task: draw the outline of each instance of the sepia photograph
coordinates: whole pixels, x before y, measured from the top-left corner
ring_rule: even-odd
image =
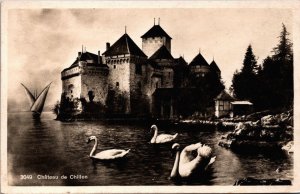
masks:
[[[265,3],[255,6],[255,1],[241,2],[174,2],[143,2],[64,2],[60,4],[35,2],[19,3],[5,1],[1,6],[1,193],[62,192],[76,193],[89,192],[176,192],[257,192],[300,191],[294,151],[296,141],[297,113],[295,104],[297,100],[297,87],[296,68],[299,40],[299,1]],[[83,192],[82,188],[92,189]]]

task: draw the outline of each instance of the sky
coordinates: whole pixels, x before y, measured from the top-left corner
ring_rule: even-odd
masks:
[[[230,87],[232,78],[234,72],[241,69],[246,48],[251,44],[255,55],[258,59],[259,65],[263,59],[272,54],[272,50],[278,43],[278,37],[282,29],[282,23],[285,24],[292,39],[292,9],[240,8],[195,8],[133,9],[115,9],[12,9],[8,11],[7,39],[8,85],[8,105],[9,111],[28,110],[30,106],[28,102],[24,91],[20,83],[24,84],[31,90],[37,89],[39,93],[48,83],[53,82],[49,91],[45,106],[51,106],[60,99],[62,85],[60,77],[60,72],[72,64],[81,50],[82,45],[90,52],[97,54],[98,50],[103,54],[106,42],[113,43],[124,34],[126,25],[128,34],[141,49],[142,41],[140,37],[153,26],[154,18],[160,18],[160,26],[172,37],[171,50],[174,59],[183,55],[188,64],[200,51],[209,64],[214,58],[221,71],[221,75],[227,89]]]

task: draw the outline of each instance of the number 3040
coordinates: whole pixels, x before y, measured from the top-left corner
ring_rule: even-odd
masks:
[[[20,175],[20,179],[32,179],[32,175]]]

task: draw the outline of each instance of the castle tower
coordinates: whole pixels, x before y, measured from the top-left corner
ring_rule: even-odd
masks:
[[[146,61],[147,57],[143,52],[134,42],[125,31],[125,34],[116,41],[112,46],[108,46],[106,51],[102,54],[105,58],[106,63],[109,68],[109,72],[108,81],[109,85],[108,102],[108,106],[112,113],[124,114],[128,114],[132,113],[132,109],[133,105],[132,100],[135,96],[135,90],[141,90],[141,84],[142,64]]]
[[[199,54],[191,61],[189,65],[190,71],[190,73],[196,77],[203,77],[208,73],[210,72],[210,67],[206,60],[204,58],[199,51]]]
[[[153,65],[159,69],[161,76],[158,82],[153,80],[151,81],[155,84],[150,84],[153,85],[157,85],[156,89],[157,88],[173,88],[173,84],[174,70],[173,71],[174,65],[174,59],[170,52],[169,51],[166,46],[161,46],[149,59]],[[157,82],[158,84],[158,85],[156,84]]]
[[[211,71],[216,73],[217,74],[220,79],[221,77],[221,72],[218,66],[215,61],[216,60],[213,60],[210,65],[210,69]]]
[[[98,50],[98,55],[82,50],[82,52],[78,52],[78,55],[76,59],[70,67],[66,68],[61,72],[62,88],[62,99],[64,99],[73,102],[79,102],[79,100],[83,100],[87,102],[96,102],[104,105],[106,100],[107,88],[107,83],[108,67],[102,63],[100,52]],[[81,109],[80,107],[77,109]]]
[[[154,22],[154,26],[150,29],[143,35],[141,36],[142,40],[142,49],[145,54],[149,57],[153,55],[157,50],[163,46],[165,46],[171,54],[171,39],[172,39],[161,27],[159,23],[156,25]]]

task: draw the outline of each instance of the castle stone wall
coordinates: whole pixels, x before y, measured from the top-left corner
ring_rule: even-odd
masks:
[[[62,91],[65,93],[66,97],[72,100],[76,98],[80,99],[81,89],[81,75],[76,75],[78,76],[71,77],[62,81]]]
[[[95,102],[99,102],[103,105],[105,105],[108,91],[108,79],[107,81],[108,70],[106,69],[99,70],[98,68],[97,70],[91,69],[85,69],[84,73],[82,75],[81,85],[82,85],[81,97],[85,98],[88,102],[89,100],[90,102],[88,93],[91,91],[93,93],[94,97],[93,101]]]
[[[144,65],[143,61],[140,63],[131,63],[130,66],[130,97],[131,109],[131,113],[137,116],[142,116],[149,115],[150,111],[150,101],[149,97],[145,92],[148,88],[148,83],[146,78],[147,76],[145,69],[146,67],[144,60]],[[141,71],[137,71],[136,67],[141,69]]]
[[[128,114],[131,112],[130,105],[130,60],[128,57],[124,58],[111,58],[107,59],[107,64],[109,68],[108,81],[108,90],[110,90],[111,95],[108,97],[113,98],[109,100],[112,102],[111,108],[113,112],[114,111],[118,113],[123,113]]]
[[[164,88],[173,88],[173,82],[174,72],[172,68],[165,68],[162,73],[163,74],[162,85],[161,87]]]
[[[205,75],[210,72],[209,66],[192,66],[194,67],[190,67],[190,72],[193,74],[199,74],[202,75],[200,76]]]
[[[171,54],[171,41],[165,37],[157,37],[151,38],[152,37],[145,39],[142,40],[142,49],[145,54],[149,57],[151,57],[161,46],[165,45],[166,47],[169,51]]]

